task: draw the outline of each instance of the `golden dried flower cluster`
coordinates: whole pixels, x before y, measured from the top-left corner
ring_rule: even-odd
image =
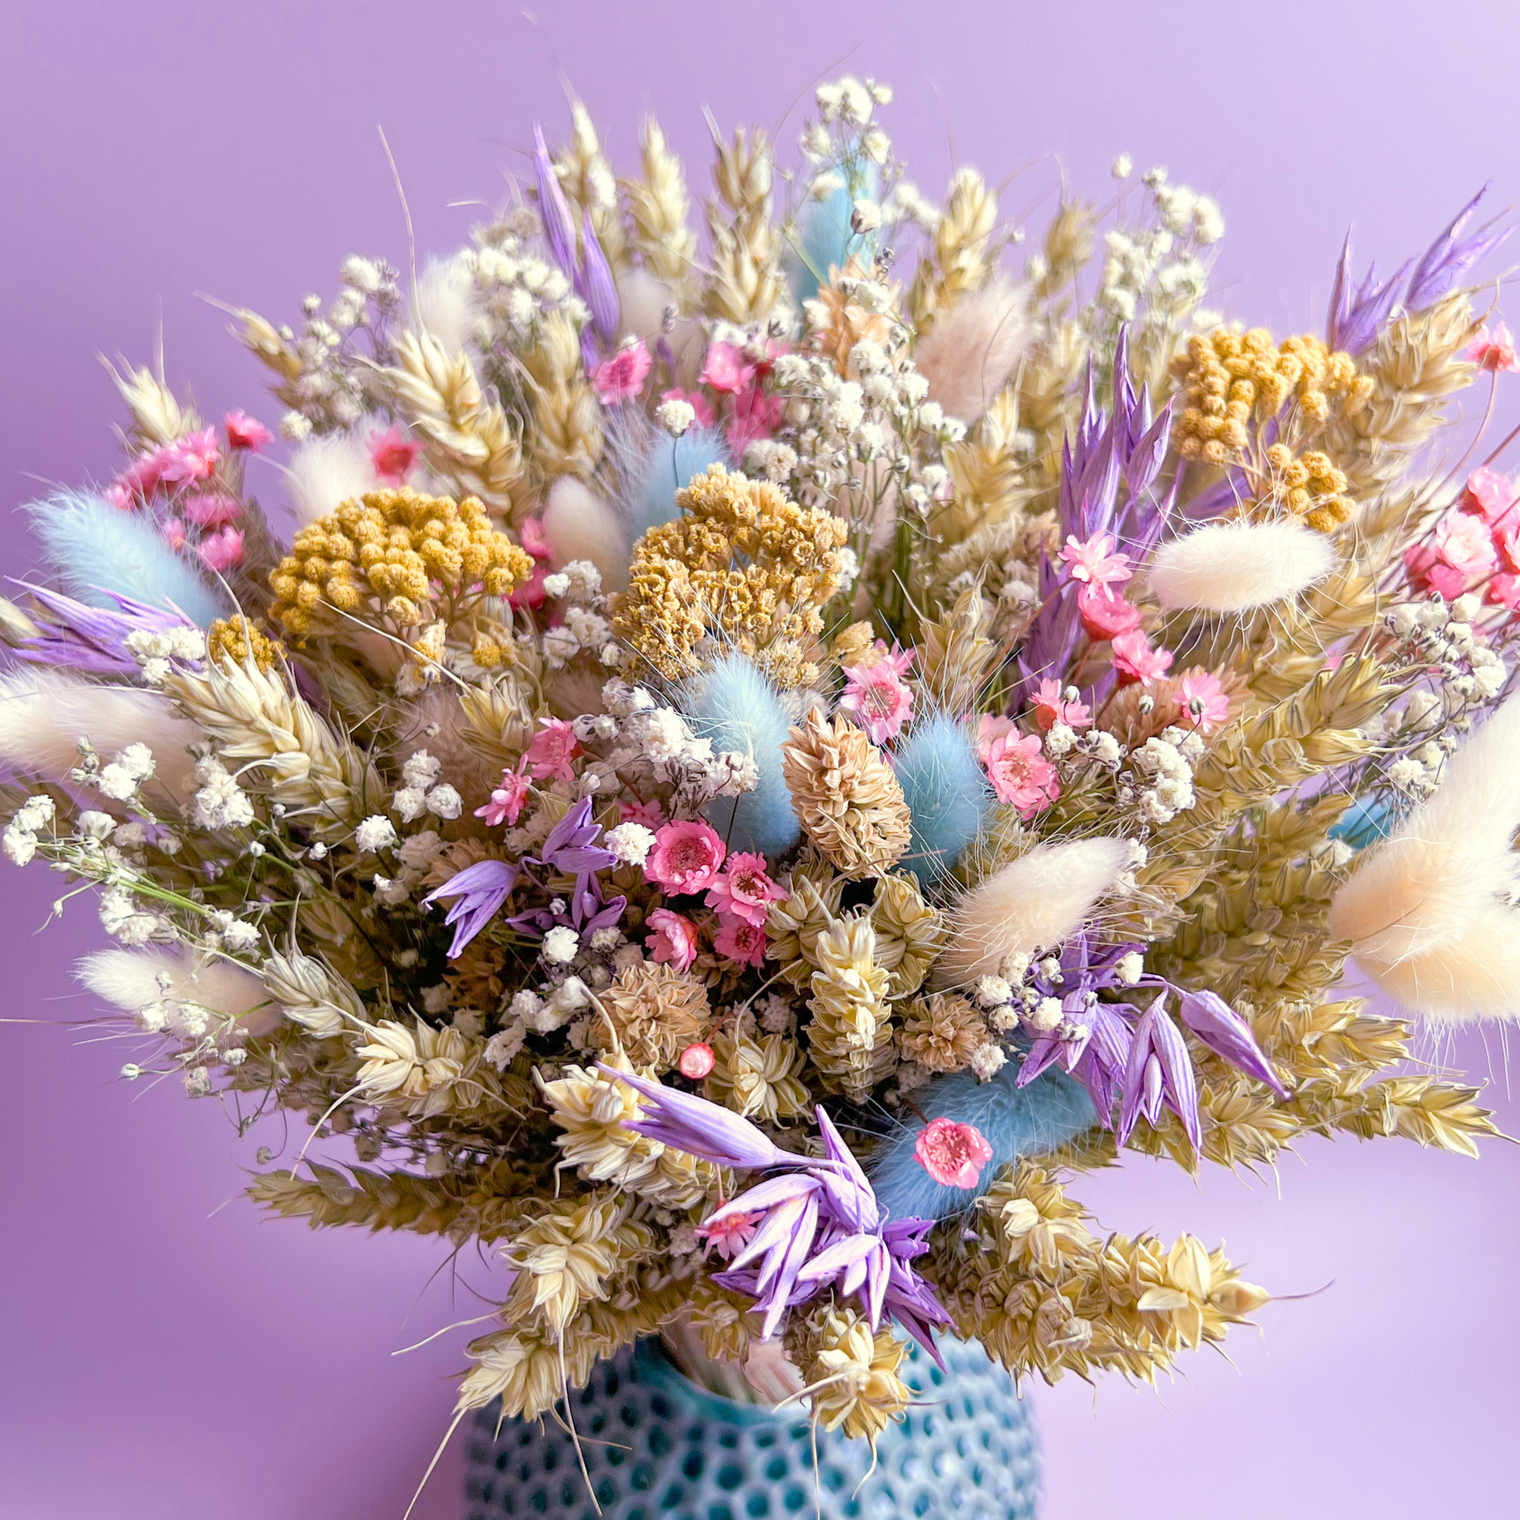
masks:
[[[642,962],[622,971],[598,999],[606,1020],[601,1028],[593,1027],[592,1036],[600,1041],[610,1041],[606,1023],[628,1060],[638,1067],[662,1073],[673,1068],[685,1047],[704,1038],[711,1018],[706,988],[696,979],[657,962]]]
[[[469,496],[461,502],[408,490],[387,490],[352,500],[297,533],[291,551],[271,574],[270,583],[276,597],[268,615],[301,637],[336,621],[333,613],[386,618],[397,628],[414,629],[437,618],[442,604],[452,603],[478,586],[489,597],[505,597],[533,573],[530,555],[494,528],[480,500]]]
[[[817,668],[807,651],[822,629],[821,608],[840,586],[840,550],[848,532],[846,523],[823,510],[799,507],[769,483],[753,481],[718,464],[697,477],[676,498],[682,516],[646,532],[634,549],[628,592],[613,601],[613,627],[659,673],[676,680],[703,668],[698,648],[713,635],[754,657],[785,685],[807,684],[817,678]]]
[[[284,658],[284,649],[278,641],[271,639],[241,614],[229,619],[215,619],[206,632],[206,659],[218,664],[229,659],[238,666],[251,657],[259,671],[268,672]]]

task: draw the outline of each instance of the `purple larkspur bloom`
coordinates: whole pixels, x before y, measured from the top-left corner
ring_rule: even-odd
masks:
[[[468,943],[481,932],[499,910],[516,884],[521,869],[516,863],[492,859],[480,862],[460,871],[422,900],[425,907],[439,901],[457,899],[446,915],[444,924],[455,926],[455,936],[448,952],[449,959],[456,959]]]
[[[59,592],[10,578],[12,583],[26,591],[48,616],[38,623],[39,635],[22,641],[15,649],[16,658],[33,663],[66,667],[91,673],[139,677],[141,664],[128,648],[127,639],[133,633],[163,634],[196,626],[178,610],[152,606],[117,592],[96,588],[116,602],[116,610],[89,606]]]
[[[1141,1116],[1154,1126],[1158,1123],[1164,1106],[1177,1115],[1195,1151],[1200,1150],[1202,1140],[1195,1075],[1182,1033],[1165,1011],[1165,991],[1150,1005],[1135,1030],[1124,1078],[1117,1135],[1120,1145],[1125,1144]]]
[[[611,348],[617,341],[620,304],[613,274],[592,222],[589,208],[585,211],[582,234],[583,260],[575,275],[577,291],[585,301],[590,312],[597,337],[603,345]]]
[[[825,1153],[822,1158],[798,1156],[776,1147],[759,1128],[719,1104],[602,1064],[602,1075],[634,1087],[646,1101],[639,1118],[624,1122],[628,1129],[680,1151],[737,1170],[788,1170],[763,1180],[712,1212],[698,1232],[718,1236],[740,1224],[754,1231],[714,1282],[752,1298],[763,1317],[761,1339],[770,1339],[789,1307],[806,1303],[828,1289],[859,1300],[874,1331],[884,1316],[901,1324],[938,1361],[933,1330],[950,1322],[932,1287],[909,1264],[927,1249],[924,1238],[934,1221],[922,1219],[885,1220],[869,1180],[823,1108],[815,1109]]]

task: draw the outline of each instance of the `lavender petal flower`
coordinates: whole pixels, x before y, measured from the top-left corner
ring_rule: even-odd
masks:
[[[616,865],[617,856],[610,850],[594,845],[601,832],[601,825],[591,821],[592,799],[587,796],[569,810],[549,833],[536,864],[581,878]]]
[[[1413,261],[1406,261],[1388,281],[1378,284],[1376,261],[1371,264],[1362,282],[1353,290],[1351,280],[1351,234],[1348,230],[1332,287],[1327,323],[1326,342],[1332,348],[1357,356],[1371,346],[1394,304],[1399,288]]]
[[[617,341],[620,304],[613,275],[593,226],[589,208],[584,215],[582,239],[584,262],[577,276],[577,289],[589,308],[597,337],[608,349]]]
[[[424,907],[449,898],[458,898],[445,917],[445,924],[456,926],[455,936],[448,952],[449,959],[457,958],[465,947],[499,910],[518,880],[520,868],[516,863],[497,860],[485,860],[462,870],[423,899]]]
[[[541,126],[535,122],[534,132],[535,148],[534,161],[537,183],[540,215],[551,250],[562,271],[573,278],[576,268],[576,232],[571,210],[553,168]]]
[[[1153,1124],[1159,1119],[1163,1104],[1178,1116],[1195,1151],[1201,1148],[1201,1131],[1195,1077],[1181,1032],[1165,1012],[1165,991],[1151,1005],[1136,1028],[1124,1076],[1118,1133],[1119,1144],[1125,1144],[1142,1114]]]
[[[1486,226],[1467,239],[1460,238],[1463,228],[1493,184],[1490,179],[1453,219],[1422,256],[1410,278],[1405,304],[1412,313],[1427,310],[1449,292],[1473,266],[1507,239],[1514,228],[1506,228],[1496,233],[1489,233]]]
[[[127,638],[134,633],[164,634],[196,626],[176,608],[169,610],[147,604],[126,595],[101,588],[92,588],[116,602],[117,611],[87,605],[59,592],[10,577],[11,583],[25,590],[52,619],[39,624],[39,637],[26,639],[15,648],[16,658],[32,663],[66,667],[91,673],[139,677],[140,663],[127,646]]]
[[[1210,991],[1190,992],[1181,993],[1180,1020],[1203,1044],[1246,1074],[1272,1087],[1280,1097],[1286,1098],[1289,1093],[1270,1061],[1262,1051],[1246,1021],[1216,994]]]

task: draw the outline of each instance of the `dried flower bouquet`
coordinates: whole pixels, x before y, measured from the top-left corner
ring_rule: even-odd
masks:
[[[1069,198],[1028,256],[979,174],[961,169],[937,206],[906,181],[879,119],[890,92],[850,77],[820,90],[785,197],[762,132],[722,141],[699,238],[682,169],[651,120],[636,177],[616,178],[583,107],[557,155],[537,136],[536,181],[464,249],[405,280],[382,259],[351,257],[331,303],[308,297],[299,329],[238,312],[239,335],[270,373],[288,465],[253,464],[277,439],[241,409],[214,428],[149,370],[112,371],[130,416],[121,474],[30,508],[51,574],[4,603],[5,853],[93,888],[114,947],[87,957],[80,978],[138,1037],[127,1079],[174,1074],[247,1126],[282,1108],[350,1148],[265,1162],[251,1196],[282,1215],[480,1243],[495,1260],[499,1322],[474,1342],[458,1405],[537,1417],[622,1344],[660,1331],[694,1376],[806,1391],[815,1420],[871,1441],[907,1403],[899,1359],[942,1331],[978,1339],[1015,1374],[1153,1377],[1267,1300],[1199,1239],[1099,1233],[1063,1180],[1132,1149],[1196,1166],[1266,1166],[1301,1133],[1400,1136],[1470,1154],[1492,1126],[1473,1089],[1410,1069],[1408,1014],[1458,1021],[1519,1007],[1517,703],[1506,701],[1520,592],[1520,501],[1495,462],[1431,473],[1463,391],[1520,367],[1509,333],[1474,314],[1473,269],[1506,233],[1471,226],[1476,198],[1421,257],[1384,282],[1340,259],[1325,339],[1244,330],[1201,305],[1222,219],[1213,201],[1119,160],[1111,212]],[[280,534],[248,491],[265,481],[295,522]],[[1383,1011],[1344,990],[1351,956]]]

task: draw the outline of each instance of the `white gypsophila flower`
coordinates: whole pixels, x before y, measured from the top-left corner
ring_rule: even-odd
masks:
[[[24,867],[35,857],[37,842],[35,835],[26,829],[18,827],[14,821],[7,825],[0,838],[0,848],[11,862],[18,867]]]
[[[145,744],[139,742],[129,745],[116,756],[115,763],[120,765],[132,776],[139,781],[149,778],[154,774],[155,764],[151,749]]]
[[[354,836],[355,847],[363,853],[376,853],[393,845],[397,839],[397,834],[394,826],[389,819],[378,813],[367,817],[357,826]]]
[[[527,1029],[523,1020],[516,1020],[486,1040],[483,1053],[485,1061],[499,1071],[505,1071],[523,1048]]]
[[[564,627],[570,631],[581,646],[588,649],[600,647],[612,636],[611,626],[601,614],[583,606],[575,605],[566,610]]]
[[[100,898],[99,909],[101,922],[106,931],[126,946],[141,946],[148,942],[161,925],[155,916],[141,912],[127,889],[119,884],[113,884],[105,889]]]
[[[111,835],[112,843],[121,850],[131,850],[143,848],[149,841],[148,827],[139,821],[133,820],[117,825]]]
[[[984,975],[976,982],[976,999],[984,1008],[991,1008],[1009,1003],[1013,997],[1013,988],[1007,980],[999,976],[991,975]]]
[[[1114,179],[1120,181],[1128,179],[1133,171],[1133,161],[1130,155],[1126,153],[1121,153],[1113,161],[1111,168],[1111,174]]]
[[[1000,1046],[990,1042],[977,1048],[970,1057],[970,1066],[979,1081],[988,1082],[1007,1062],[1007,1055]]]
[[[14,820],[19,827],[34,833],[39,831],[55,818],[55,805],[52,798],[44,794],[35,794],[27,799],[14,815]]]
[[[1044,739],[1044,746],[1046,753],[1055,758],[1063,757],[1075,747],[1077,740],[1077,734],[1070,726],[1056,721],[1047,732]]]
[[[426,871],[437,858],[443,847],[443,841],[435,830],[424,830],[401,841],[397,853],[404,867],[414,871]]]
[[[414,822],[427,811],[426,794],[420,786],[406,786],[394,792],[392,800],[392,810],[405,823]]]
[[[531,1023],[542,1003],[542,999],[531,990],[523,989],[516,993],[510,1002],[508,1011],[513,1019],[520,1022]]]
[[[674,437],[682,437],[696,422],[696,413],[694,407],[684,400],[672,399],[663,402],[656,407],[654,415],[657,423]]]
[[[204,1066],[185,1070],[183,1077],[183,1084],[187,1097],[194,1098],[209,1096],[212,1090],[209,1072]]]
[[[594,930],[589,943],[592,951],[601,954],[615,950],[622,941],[622,932],[615,925]],[[598,973],[605,975],[604,968],[596,967],[593,974]]]
[[[878,230],[882,224],[882,208],[876,201],[865,198],[857,198],[852,204],[851,227],[856,234],[864,235]]]
[[[402,765],[402,778],[406,787],[420,789],[425,791],[435,783],[441,771],[441,760],[431,756],[426,749],[419,749],[411,754]]]
[[[1114,968],[1118,980],[1125,985],[1135,985],[1143,973],[1144,965],[1144,958],[1141,952],[1132,951],[1119,958]]]
[[[422,989],[422,999],[424,1010],[431,1015],[439,1015],[449,1009],[452,997],[451,988],[445,983],[440,983]]]
[[[579,950],[579,937],[575,930],[567,926],[561,925],[547,931],[544,937],[542,948],[543,959],[556,964],[569,964],[574,960]]]
[[[111,763],[101,768],[96,777],[96,785],[103,795],[114,800],[127,801],[135,795],[138,789],[138,777],[120,763]]]
[[[581,644],[566,624],[545,631],[541,638],[542,648],[551,668],[556,669],[560,668],[571,660],[580,652]]]
[[[225,949],[236,952],[251,950],[261,942],[261,932],[253,925],[241,920],[233,920],[222,932],[222,941]]]
[[[459,817],[462,810],[462,799],[456,788],[447,783],[440,783],[427,794],[426,801],[427,810],[441,819],[451,820]]]
[[[1061,999],[1047,996],[1040,999],[1036,1006],[1028,1015],[1028,1021],[1037,1031],[1048,1032],[1059,1027],[1063,1019],[1063,1012]]]
[[[655,837],[653,831],[638,823],[623,823],[608,831],[604,837],[607,846],[622,863],[642,867],[654,845]]]
[[[599,595],[602,589],[602,579],[601,572],[594,562],[586,559],[572,559],[561,568],[569,581],[567,596],[575,602],[584,603]]]
[[[251,800],[216,757],[207,755],[198,761],[193,772],[200,786],[193,798],[192,818],[197,826],[212,830],[235,827],[244,827],[253,822],[254,812]]]
[[[544,579],[542,585],[545,595],[552,599],[558,599],[564,597],[569,589],[569,577],[562,572],[558,572],[547,575]]]
[[[307,853],[310,859],[317,861],[321,861],[325,859],[328,853],[328,848],[325,843],[318,841],[313,843]]]

